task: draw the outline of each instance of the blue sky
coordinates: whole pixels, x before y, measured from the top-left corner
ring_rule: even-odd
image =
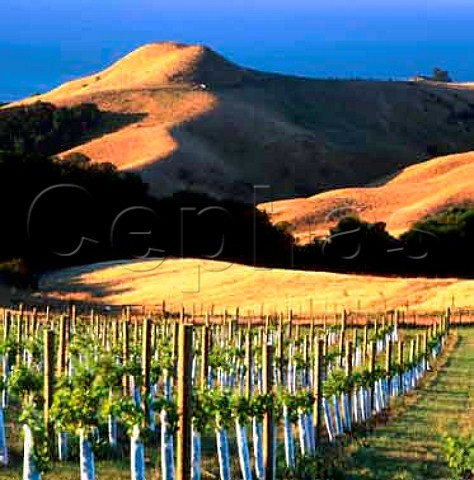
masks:
[[[471,57],[474,46],[474,6],[465,0],[397,0],[334,0],[330,1],[306,0],[288,0],[211,0],[193,1],[177,0],[166,2],[154,0],[2,0],[0,14],[0,58],[3,62],[0,77],[0,100],[11,100],[36,91],[43,91],[71,78],[100,69],[143,43],[164,40],[205,43],[239,63],[257,68],[309,76],[367,77],[374,78],[404,78],[416,73],[427,72],[436,64],[447,68],[460,80],[474,79],[474,61]]]

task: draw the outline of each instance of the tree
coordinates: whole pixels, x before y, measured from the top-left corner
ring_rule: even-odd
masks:
[[[438,82],[443,82],[447,83],[452,82],[452,80],[447,70],[444,70],[438,67],[433,68],[432,80]]]

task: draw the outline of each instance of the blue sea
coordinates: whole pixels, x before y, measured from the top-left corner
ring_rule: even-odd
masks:
[[[429,74],[435,65],[448,70],[456,81],[474,81],[474,6],[451,3],[433,7],[437,2],[400,2],[398,8],[376,8],[367,0],[364,8],[356,9],[356,2],[349,3],[352,7],[342,8],[343,0],[335,0],[333,7],[318,8],[318,3],[303,2],[299,10],[285,9],[282,2],[275,0],[277,8],[270,8],[271,4],[263,0],[262,8],[237,8],[244,3],[234,2],[234,7],[226,10],[210,9],[212,1],[201,11],[195,7],[186,9],[182,0],[164,10],[147,0],[131,2],[95,2],[88,0],[61,3],[56,0],[3,0],[0,19],[0,102],[11,101],[35,93],[44,92],[68,80],[102,69],[145,42],[169,40],[206,44],[239,64],[257,69],[311,77],[365,78],[374,79],[406,79],[417,74]]]

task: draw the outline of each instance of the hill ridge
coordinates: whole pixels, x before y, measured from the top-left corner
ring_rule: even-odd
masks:
[[[474,201],[474,187],[471,182],[474,177],[474,152],[465,152],[436,158],[407,167],[386,182],[377,186],[369,187],[336,189],[304,198],[283,200],[261,204],[259,208],[269,213],[274,223],[283,222],[289,223],[295,230],[296,235],[304,242],[310,241],[313,236],[326,236],[332,226],[336,224],[342,212],[355,214],[370,222],[386,222],[388,230],[394,234],[400,234],[409,229],[414,222],[454,204],[462,204]]]
[[[193,45],[175,42],[158,42],[144,45],[101,71],[65,84],[47,93],[20,101],[17,106],[45,100],[58,106],[72,106],[86,102],[95,103],[102,111],[136,115],[137,121],[109,134],[104,127],[104,134],[73,149],[89,156],[95,161],[114,163],[119,169],[136,171],[150,184],[152,192],[158,196],[166,196],[185,189],[207,193],[214,196],[254,202],[254,185],[270,185],[268,194],[257,199],[257,204],[272,199],[301,197],[336,188],[362,186],[391,175],[407,166],[444,152],[473,150],[474,146],[474,89],[469,86],[398,82],[321,80],[267,73],[239,66],[205,45]]]
[[[22,101],[9,104],[12,105],[39,100],[48,101],[59,101],[68,96],[80,96],[116,90],[142,90],[183,85],[194,86],[203,84],[207,87],[218,87],[236,85],[240,84],[244,79],[256,78],[256,73],[240,66],[230,61],[206,45],[200,44],[188,44],[168,41],[162,42],[148,43],[134,50],[101,71],[65,83],[45,94],[28,98]]]

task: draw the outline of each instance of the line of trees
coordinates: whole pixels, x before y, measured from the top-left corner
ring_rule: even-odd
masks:
[[[11,259],[22,259],[21,264],[36,272],[57,268],[108,260],[173,256],[213,258],[263,266],[288,266],[294,241],[290,235],[272,225],[267,216],[251,205],[230,201],[217,201],[204,195],[185,192],[163,199],[157,199],[148,194],[148,187],[137,174],[118,172],[112,164],[95,163],[83,155],[75,154],[61,160],[36,154],[21,154],[13,152],[0,152],[0,224],[2,228],[2,240],[0,250],[0,262],[6,262],[18,269],[18,262],[11,263]],[[263,248],[255,252],[255,238]]]
[[[102,114],[95,104],[89,103],[71,107],[57,107],[47,102],[38,102],[28,106],[20,106],[7,108],[0,110],[0,149],[11,151],[23,154],[30,152],[40,153],[46,155],[51,155],[71,148],[78,144],[88,133],[99,125]]]
[[[339,221],[338,225],[331,229],[327,239],[317,239],[310,245],[297,247],[297,265],[301,268],[316,268],[346,272],[369,273],[386,275],[423,276],[438,277],[457,276],[471,278],[474,274],[474,253],[472,249],[474,242],[474,207],[470,205],[454,205],[419,221],[399,238],[392,237],[386,230],[386,226],[384,222],[369,223],[351,215]]]

